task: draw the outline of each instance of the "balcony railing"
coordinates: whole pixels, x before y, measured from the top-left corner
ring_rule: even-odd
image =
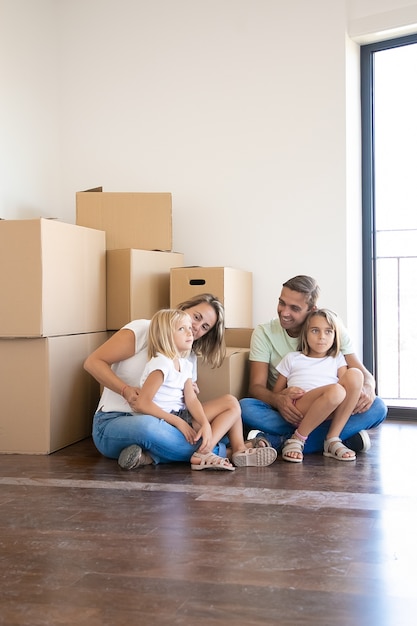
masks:
[[[417,229],[378,231],[376,238],[376,303],[377,377],[378,395],[384,399],[389,406],[417,408]]]

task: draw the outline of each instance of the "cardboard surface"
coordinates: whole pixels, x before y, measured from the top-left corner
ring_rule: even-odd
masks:
[[[180,253],[127,249],[107,251],[107,329],[117,330],[133,319],[150,319],[155,312],[162,308],[170,308],[170,271],[172,267],[181,267],[184,262],[184,255]]]
[[[217,297],[223,304],[225,309],[225,326],[229,328],[252,328],[252,311],[253,307],[252,296],[252,273],[243,270],[227,267],[186,267],[171,269],[170,304],[174,307],[193,296],[203,293],[210,293]]]
[[[247,393],[249,378],[248,360],[249,354],[249,350],[245,348],[228,347],[226,350],[226,357],[221,367],[212,369],[209,365],[202,365],[200,357],[198,360],[198,375],[197,382],[200,390],[199,397],[199,401],[204,402],[214,399],[225,394],[232,394],[238,399],[246,397]]]
[[[108,332],[42,338],[26,338],[0,339],[0,393],[1,401],[0,424],[0,453],[48,454],[91,435],[92,418],[96,410],[99,398],[99,384],[83,368],[84,359],[108,338]]]
[[[52,220],[40,218],[31,220],[0,220],[0,337],[34,337],[106,331],[106,323],[105,233],[100,231]]]
[[[102,192],[100,187],[95,191],[76,192],[76,224],[83,226],[106,231],[106,246],[108,250],[130,248],[135,249],[172,251],[172,197],[170,193]]]
[[[250,348],[250,343],[252,335],[254,328],[225,328],[225,337],[226,345],[233,347]]]

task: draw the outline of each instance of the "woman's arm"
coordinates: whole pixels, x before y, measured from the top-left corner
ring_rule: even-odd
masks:
[[[126,394],[126,384],[115,374],[111,368],[112,364],[125,360],[131,357],[135,354],[135,336],[132,330],[126,329],[122,329],[117,332],[88,356],[84,362],[84,369],[88,372],[102,385],[115,392],[120,394],[124,390],[123,396],[127,399]]]

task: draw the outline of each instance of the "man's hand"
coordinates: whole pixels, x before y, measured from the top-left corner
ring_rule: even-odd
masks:
[[[274,395],[275,402],[274,406],[288,423],[295,427],[299,425],[304,416],[297,408],[295,404],[295,401],[304,395],[305,391],[298,387],[289,387],[275,394]]]
[[[370,384],[365,383],[362,390],[356,406],[353,411],[353,414],[362,413],[366,412],[372,405],[374,401],[376,396],[374,387]]]

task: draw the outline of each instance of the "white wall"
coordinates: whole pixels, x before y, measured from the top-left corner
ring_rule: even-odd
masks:
[[[359,43],[370,43],[373,41],[379,41],[401,36],[408,34],[417,32],[417,3],[413,0],[347,0],[347,10],[348,32],[350,37],[355,41]]]
[[[7,109],[1,119],[0,160],[1,164],[0,215],[9,219],[51,214],[71,223],[75,221],[75,191],[102,184],[106,191],[170,191],[173,195],[174,249],[185,253],[186,264],[234,266],[254,272],[254,324],[273,318],[282,282],[299,272],[314,275],[322,286],[321,303],[337,310],[360,340],[360,235],[358,47],[345,36],[361,20],[379,16],[378,3],[366,2],[368,13],[361,13],[359,2],[339,0],[209,0],[13,0],[0,0],[0,60],[2,72],[0,107]],[[400,8],[407,3],[385,0],[384,7]]]
[[[59,106],[60,76],[57,28],[58,18],[54,0],[0,0],[0,218],[19,219],[32,217],[58,215],[63,217],[61,167],[62,149],[59,137],[61,118]]]
[[[254,271],[254,309],[256,322],[273,317],[282,281],[297,273],[313,273],[325,288],[346,272],[345,231],[345,116],[344,39],[345,19],[342,3],[331,0],[286,4],[267,1],[243,0],[123,2],[81,0],[65,4],[63,19],[64,81],[65,211],[72,217],[73,190],[101,184],[108,190],[172,191],[173,197],[175,250],[184,252],[186,264],[228,265]],[[335,297],[334,307],[345,309],[344,293]],[[324,14],[328,23],[325,37],[319,38]],[[326,263],[329,255],[336,262]]]

